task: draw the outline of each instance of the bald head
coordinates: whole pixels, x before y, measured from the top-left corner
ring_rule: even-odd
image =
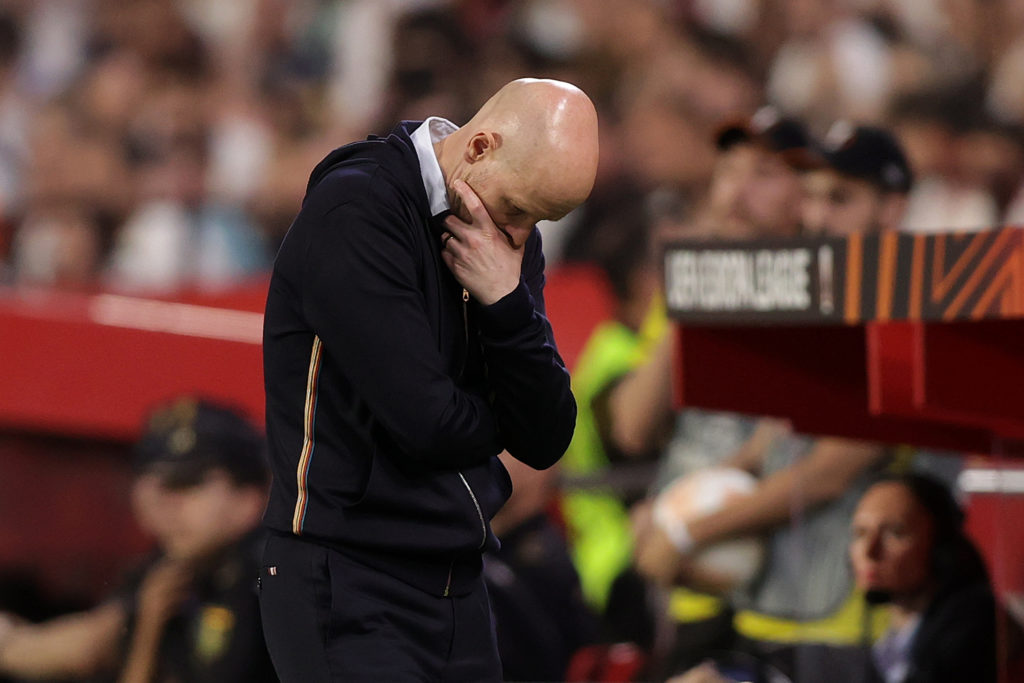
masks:
[[[493,180],[508,181],[521,209],[538,220],[559,218],[583,202],[592,191],[598,163],[598,132],[596,110],[587,95],[576,86],[556,80],[520,79],[508,83],[489,99],[469,122],[442,142],[438,149],[440,163],[449,187],[455,179],[464,179],[482,198],[487,189],[483,185]]]

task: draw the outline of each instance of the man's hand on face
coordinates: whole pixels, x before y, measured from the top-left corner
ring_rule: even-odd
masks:
[[[452,186],[473,220],[468,224],[452,214],[445,221],[446,232],[442,237],[442,257],[458,282],[478,301],[484,305],[493,304],[517,288],[520,278],[523,250],[512,246],[506,234],[496,226],[476,193],[464,181],[456,180]]]

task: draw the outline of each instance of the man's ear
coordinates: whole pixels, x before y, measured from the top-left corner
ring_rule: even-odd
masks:
[[[467,162],[474,163],[483,159],[487,154],[492,152],[501,146],[502,140],[500,134],[490,131],[481,131],[474,134],[470,139],[467,145],[465,153]]]

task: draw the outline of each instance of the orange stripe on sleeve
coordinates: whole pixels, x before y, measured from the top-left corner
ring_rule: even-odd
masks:
[[[304,437],[302,449],[297,468],[297,495],[293,518],[292,531],[297,535],[301,535],[307,503],[307,477],[314,447],[314,425],[317,395],[317,387],[321,358],[322,345],[320,338],[314,336],[307,379],[303,424]]]

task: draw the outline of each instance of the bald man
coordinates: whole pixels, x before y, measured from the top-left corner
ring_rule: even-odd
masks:
[[[591,100],[575,86],[556,81],[525,79],[506,84],[463,128],[441,118],[402,123],[385,138],[374,137],[336,149],[313,170],[304,202],[276,258],[266,307],[264,345],[267,427],[274,481],[264,523],[271,529],[260,577],[264,632],[281,681],[496,681],[502,678],[489,603],[481,576],[481,553],[498,545],[488,523],[511,493],[511,482],[497,455],[504,452],[538,470],[558,461],[572,437],[576,407],[543,305],[544,263],[536,221],[561,217],[584,200],[592,189],[597,165],[597,118]]]

